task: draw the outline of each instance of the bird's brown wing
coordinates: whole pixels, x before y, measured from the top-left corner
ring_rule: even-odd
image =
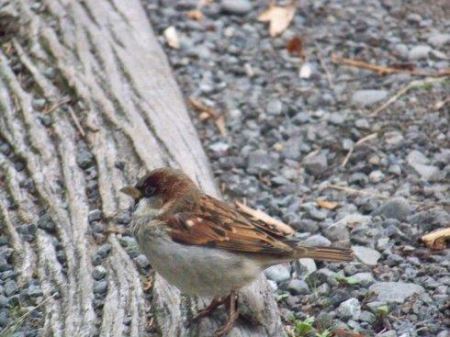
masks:
[[[272,224],[267,224],[263,221],[255,221],[246,213],[214,198],[205,195],[201,198],[200,207],[196,210],[178,213],[163,220],[169,225],[169,233],[174,241],[185,244],[218,247],[227,250],[249,253],[271,254],[278,255],[289,255],[293,252],[293,248],[283,240],[287,233]]]

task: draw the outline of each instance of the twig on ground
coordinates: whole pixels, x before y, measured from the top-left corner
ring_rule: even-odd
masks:
[[[436,72],[431,72],[423,70],[411,69],[407,67],[403,67],[383,66],[368,63],[364,61],[340,57],[334,54],[330,57],[333,63],[340,64],[352,67],[368,70],[376,73],[383,76],[396,73],[405,72],[415,76],[434,77],[445,77],[450,76],[450,69],[444,69],[440,71]]]
[[[378,138],[377,137],[377,133],[372,133],[362,138],[356,142],[354,146],[352,146],[341,164],[341,167],[344,168],[348,162],[355,148],[360,145],[370,140]]]
[[[208,120],[206,119],[212,118],[215,124],[221,135],[225,137],[227,135],[227,131],[225,123],[225,119],[223,115],[214,110],[213,108],[208,106],[199,100],[192,97],[188,98],[188,102],[195,111],[199,113],[199,117],[201,121]]]
[[[334,84],[333,80],[332,75],[328,67],[325,62],[325,61],[320,53],[318,53],[318,56],[319,62],[322,68],[324,69],[328,83],[330,87],[330,88],[334,89]]]
[[[404,86],[393,96],[380,106],[373,111],[373,112],[368,115],[370,116],[377,115],[377,114],[385,109],[392,104],[411,89],[419,87],[426,85],[440,82],[444,80],[444,78],[427,78],[423,80],[415,80]]]
[[[450,227],[446,227],[448,228],[443,228],[422,236],[421,239],[425,244],[428,248],[436,250],[441,250],[446,248],[446,241],[450,239]]]
[[[68,106],[68,110],[70,115],[74,122],[76,128],[80,134],[84,139],[85,136],[85,131],[84,131],[80,122],[78,118],[73,110],[70,106]]]

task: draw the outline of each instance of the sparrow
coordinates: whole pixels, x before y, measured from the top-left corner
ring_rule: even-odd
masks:
[[[270,266],[302,258],[312,258],[317,260],[339,262],[353,260],[353,255],[351,249],[328,247],[313,247],[302,245],[292,235],[295,231],[290,227],[266,215],[255,216],[255,211],[241,204],[232,205],[217,199],[202,192],[189,177],[180,170],[169,168],[161,168],[149,172],[134,186],[126,186],[120,190],[135,199],[131,225],[131,231],[135,237],[139,247],[149,260],[153,268],[165,279],[185,294],[213,298],[210,304],[198,313],[194,321],[206,316],[222,304],[226,306],[228,313],[228,318],[225,324],[215,332],[215,337],[225,336],[231,329],[238,316],[237,303],[239,289],[247,285],[257,278],[260,273]]]

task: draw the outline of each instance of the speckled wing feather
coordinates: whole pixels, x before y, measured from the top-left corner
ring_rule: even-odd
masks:
[[[258,222],[251,221],[243,214],[234,208],[225,203],[211,197],[205,195],[202,196],[199,209],[175,214],[164,220],[168,225],[170,234],[173,240],[180,243],[195,245],[200,245],[223,248],[227,250],[238,251],[246,253],[254,253],[280,255],[291,255],[294,251],[293,247],[282,239],[286,235],[271,226],[266,226]]]

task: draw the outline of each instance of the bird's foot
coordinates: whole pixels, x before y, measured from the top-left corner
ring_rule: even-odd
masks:
[[[237,303],[238,297],[237,293],[233,291],[227,298],[228,301],[225,303],[228,311],[228,318],[226,323],[220,328],[215,332],[215,337],[223,337],[228,334],[233,327],[233,326],[239,315],[239,313],[237,307]]]

